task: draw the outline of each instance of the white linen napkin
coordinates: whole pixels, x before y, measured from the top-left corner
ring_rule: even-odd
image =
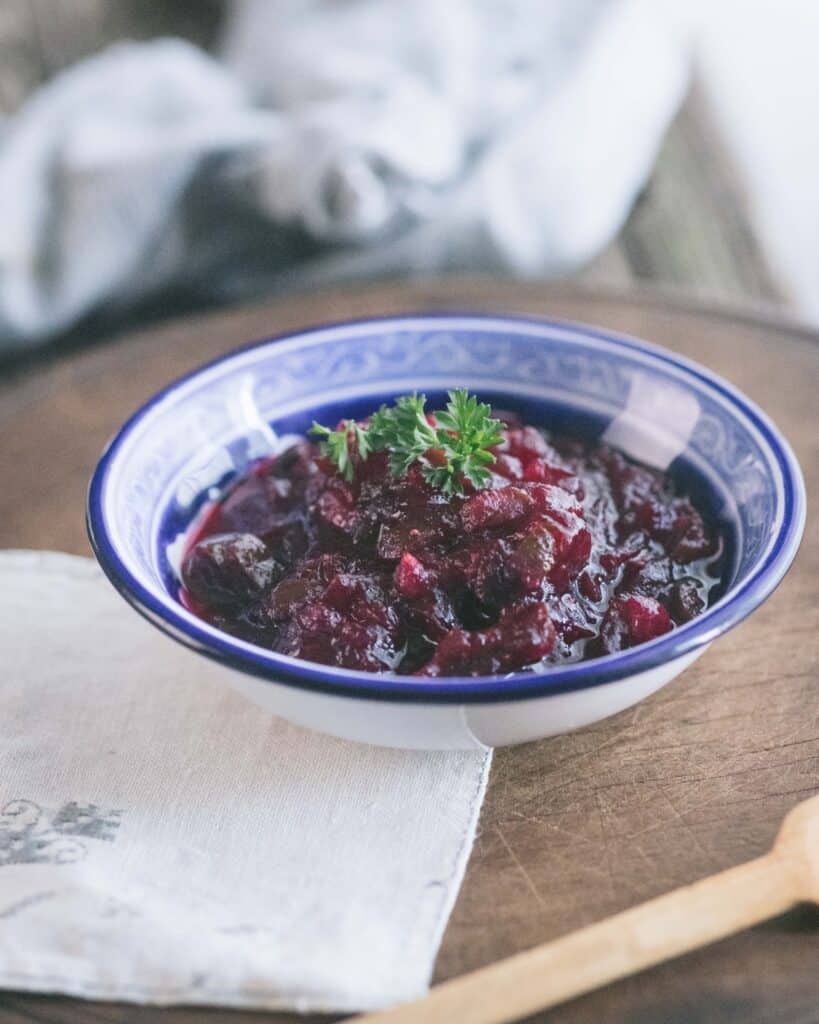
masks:
[[[247,702],[220,682],[220,668],[163,637],[126,606],[89,560],[54,553],[0,553],[0,987],[157,1004],[186,1003],[323,1011],[368,1008],[417,997],[427,988],[437,949],[468,860],[490,765],[490,753],[390,751],[341,741],[294,727]]]
[[[33,344],[75,323],[96,308],[117,316],[161,297],[163,306],[221,300],[390,273],[475,269],[532,275],[567,272],[592,257],[616,232],[651,170],[660,141],[683,96],[688,78],[687,19],[672,5],[649,0],[446,0],[237,0],[229,6],[221,61],[177,39],[115,46],[54,77],[0,128],[0,349]]]

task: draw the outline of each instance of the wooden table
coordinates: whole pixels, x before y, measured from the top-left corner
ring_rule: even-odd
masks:
[[[669,687],[615,718],[568,736],[497,752],[473,858],[439,956],[437,978],[457,975],[765,851],[787,809],[819,787],[819,519],[812,515],[796,566],[772,599]],[[819,335],[781,322],[710,312],[649,297],[628,297],[487,280],[443,280],[428,285],[380,287],[307,296],[203,319],[182,321],[53,363],[0,385],[0,545],[53,548],[88,553],[82,516],[86,483],[102,444],[130,410],[169,378],[248,339],[320,321],[368,314],[450,307],[522,311],[586,320],[649,338],[702,361],[740,386],[772,415],[790,438],[805,470],[810,493],[819,486]],[[819,1022],[819,911],[805,908],[762,927],[538,1017],[542,1021],[660,1024],[715,1022]],[[24,1021],[172,1021],[259,1018],[235,1013],[153,1009],[1,994],[0,1024]]]

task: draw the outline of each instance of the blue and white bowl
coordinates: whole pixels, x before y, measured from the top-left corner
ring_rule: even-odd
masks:
[[[517,743],[574,729],[624,709],[664,685],[704,652],[712,641],[752,612],[776,587],[795,556],[804,525],[805,495],[801,472],[789,446],[769,419],[740,392],[702,367],[644,342],[576,324],[502,316],[420,315],[337,324],[266,341],[230,354],[175,382],[138,410],[110,443],[92,478],[88,507],[89,534],[99,561],[116,588],[146,618],[179,642],[225,665],[225,681],[265,708],[301,724],[352,739],[393,746],[460,749]],[[304,433],[312,421],[367,414],[383,400],[416,389],[432,397],[455,385],[467,387],[500,407],[517,409],[531,422],[602,436],[632,456],[685,480],[716,513],[728,537],[730,564],[721,596],[698,618],[649,643],[592,661],[497,677],[425,679],[349,671],[301,661],[232,638],[194,616],[179,603],[176,570],[182,538],[203,506],[254,460],[275,451],[287,435]]]

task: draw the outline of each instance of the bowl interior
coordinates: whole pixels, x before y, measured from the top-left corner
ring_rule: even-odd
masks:
[[[720,525],[728,543],[729,557],[720,600],[703,616],[674,632],[677,653],[689,648],[709,639],[751,609],[735,607],[730,615],[713,616],[743,590],[757,604],[773,586],[770,567],[791,561],[798,538],[803,508],[798,467],[774,429],[751,403],[705,370],[651,346],[581,326],[508,318],[430,316],[371,321],[324,328],[242,350],[171,386],[134,416],[112,443],[93,481],[89,509],[92,537],[103,564],[117,586],[144,612],[183,640],[208,652],[215,632],[178,605],[176,571],[183,537],[205,502],[256,459],[281,448],[293,434],[303,434],[315,417],[323,422],[369,413],[383,400],[416,389],[435,399],[451,386],[466,386],[497,406],[520,412],[526,420],[553,430],[606,439],[633,457],[677,476]],[[265,652],[271,668],[291,660]],[[247,646],[218,634],[219,642],[238,649]]]

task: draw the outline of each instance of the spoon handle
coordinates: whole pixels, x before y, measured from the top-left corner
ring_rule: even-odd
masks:
[[[354,1018],[358,1024],[436,1024],[501,1024],[519,1019],[722,938],[777,915],[800,901],[797,885],[785,859],[774,852],[649,901],[610,918],[435,987],[428,996],[416,1002]]]

